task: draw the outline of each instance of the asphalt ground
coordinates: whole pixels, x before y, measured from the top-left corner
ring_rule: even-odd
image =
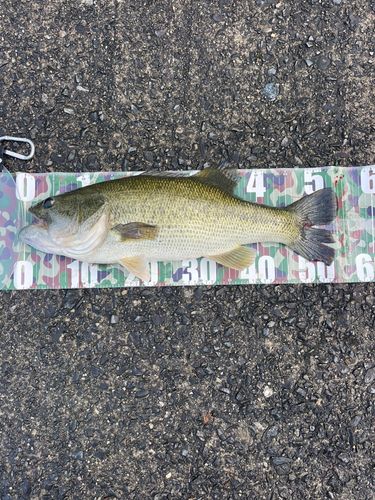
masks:
[[[262,499],[375,499],[374,418],[375,413],[374,286],[370,284],[146,288],[115,290],[21,291],[1,292],[0,473],[1,499]],[[0,46],[0,134],[30,137],[36,144],[36,157],[28,163],[6,158],[6,166],[11,172],[164,170],[197,169],[217,161],[244,168],[347,166],[374,164],[375,4],[356,0],[224,1],[24,1],[2,0]]]

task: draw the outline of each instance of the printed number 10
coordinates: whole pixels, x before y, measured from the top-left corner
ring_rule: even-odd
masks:
[[[98,267],[94,265],[91,265],[86,262],[79,263],[76,259],[66,266],[71,270],[71,288],[80,288],[80,281],[83,287],[87,288],[91,288],[98,284]],[[81,263],[81,268],[79,267]]]

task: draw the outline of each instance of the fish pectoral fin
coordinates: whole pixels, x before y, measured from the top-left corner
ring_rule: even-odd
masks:
[[[119,262],[125,269],[144,281],[148,282],[150,279],[149,263],[144,254],[137,256],[124,258],[119,260]]]
[[[122,241],[142,239],[154,240],[157,236],[158,232],[157,226],[148,224],[141,222],[133,222],[126,224],[118,224],[110,229],[119,233]]]
[[[240,271],[247,268],[253,264],[255,260],[256,253],[253,249],[243,246],[239,246],[231,251],[223,254],[207,257],[227,267]]]

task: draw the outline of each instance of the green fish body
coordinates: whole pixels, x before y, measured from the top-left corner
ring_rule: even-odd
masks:
[[[191,177],[180,175],[151,175],[145,174],[92,185],[46,199],[31,207],[30,212],[40,221],[21,230],[19,239],[42,251],[63,255],[90,263],[111,264],[118,262],[141,279],[149,280],[149,260],[166,261],[207,257],[233,269],[241,270],[250,266],[255,260],[255,251],[242,245],[259,242],[276,242],[285,244],[308,260],[319,260],[328,265],[334,260],[334,249],[323,244],[333,242],[332,236],[326,229],[318,229],[310,226],[330,224],[335,217],[337,209],[336,197],[332,189],[323,189],[301,199],[286,208],[275,208],[248,202],[232,194],[237,183],[233,172],[210,167]]]

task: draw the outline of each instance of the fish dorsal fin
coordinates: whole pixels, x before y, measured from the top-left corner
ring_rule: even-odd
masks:
[[[147,171],[139,174],[139,177],[151,177],[172,178],[179,178],[184,177],[186,178],[192,175],[190,171]]]
[[[236,171],[238,170],[219,167],[215,165],[207,168],[194,175],[193,178],[197,179],[202,182],[214,185],[224,190],[230,194],[233,195],[234,190],[237,185],[239,181],[239,177]]]
[[[198,180],[201,182],[217,186],[232,195],[240,179],[236,169],[231,169],[215,165],[209,167],[189,177]],[[174,178],[188,178],[190,171],[179,171],[177,172],[145,172],[139,175],[149,177]]]

